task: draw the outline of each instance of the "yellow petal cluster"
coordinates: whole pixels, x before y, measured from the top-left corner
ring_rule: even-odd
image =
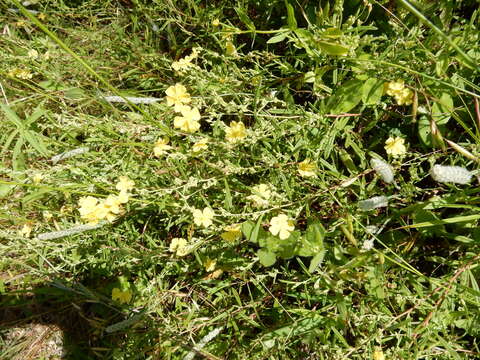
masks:
[[[226,138],[230,143],[234,143],[243,140],[246,136],[246,130],[245,126],[242,121],[236,122],[237,121],[232,121],[225,131],[226,133]]]
[[[173,238],[170,243],[169,250],[171,252],[175,252],[177,256],[183,256],[187,255],[189,250],[187,245],[187,241],[185,239],[181,238]]]
[[[313,162],[308,158],[306,158],[306,159],[298,164],[298,173],[303,177],[312,177],[316,176],[317,167],[315,163]]]
[[[206,138],[204,138],[193,144],[192,149],[193,152],[197,153],[207,149],[208,147],[208,139]]]
[[[208,272],[212,272],[214,271],[216,267],[217,261],[218,260],[214,259],[207,258],[204,264],[205,270]]]
[[[168,106],[174,106],[175,111],[180,112],[181,106],[187,104],[191,102],[191,98],[185,87],[181,84],[177,83],[177,84],[170,86],[166,91],[166,100]]]
[[[398,105],[408,105],[412,104],[413,98],[413,93],[410,89],[405,87],[403,80],[396,80],[398,81],[389,82],[384,84],[384,91],[386,94],[394,97]]]
[[[169,140],[168,138],[162,138],[158,140],[157,141],[154,145],[154,150],[153,148],[154,154],[154,155],[158,157],[164,155],[166,151],[171,149],[173,147],[169,145],[168,146]]]
[[[32,231],[32,226],[29,224],[27,223],[23,225],[22,229],[19,230],[18,233],[20,236],[27,237],[27,239],[30,235]]]
[[[134,182],[125,176],[121,176],[118,183],[116,185],[116,189],[120,191],[118,195],[109,195],[105,200],[100,200],[94,197],[90,196],[80,198],[78,203],[79,207],[79,212],[83,220],[92,225],[104,220],[113,221],[122,211],[122,205],[127,203],[129,200],[129,191],[134,188]]]
[[[118,183],[116,185],[116,189],[120,191],[121,192],[128,192],[134,189],[135,183],[134,181],[125,176],[120,176],[119,179]]]
[[[16,68],[14,69],[13,69],[7,74],[11,77],[13,77],[26,80],[29,79],[30,79],[34,76],[33,75],[29,70]]]
[[[121,289],[117,288],[113,288],[112,291],[112,300],[117,301],[121,303],[128,303],[131,301],[132,297],[132,292],[129,290],[122,291]]]
[[[274,236],[278,236],[282,241],[288,238],[294,229],[294,224],[292,220],[288,218],[288,216],[284,214],[279,214],[279,215],[271,219],[270,224],[269,230]]]
[[[28,57],[33,59],[37,59],[39,56],[39,55],[38,51],[34,49],[30,49],[27,54]]]
[[[201,226],[206,228],[210,226],[213,222],[212,220],[215,215],[215,214],[212,209],[208,208],[204,208],[203,211],[199,209],[194,209],[192,213],[193,214],[194,222],[197,226]]]
[[[194,133],[200,129],[200,125],[199,121],[201,117],[199,110],[195,107],[191,108],[192,107],[184,105],[178,108],[182,116],[176,116],[174,119],[174,127],[186,132],[190,133]]]
[[[384,147],[387,153],[395,157],[402,155],[406,153],[406,147],[404,144],[404,139],[403,139],[399,137],[393,138],[394,137],[390,137],[386,140],[385,145],[385,147]]]

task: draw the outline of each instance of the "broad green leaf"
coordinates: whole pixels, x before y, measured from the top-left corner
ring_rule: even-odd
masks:
[[[297,252],[299,256],[313,256],[319,253],[323,248],[323,241],[325,233],[325,230],[319,222],[315,222],[308,225],[305,234],[301,239],[300,247]]]
[[[82,89],[78,88],[72,88],[67,90],[66,90],[64,94],[66,98],[73,99],[71,100],[81,99],[85,97],[85,93]]]
[[[328,55],[337,56],[343,56],[348,54],[349,50],[349,48],[343,45],[337,43],[320,40],[316,42],[316,43],[322,52]]]
[[[0,184],[0,198],[5,198],[15,186],[15,185],[4,184]]]
[[[298,231],[293,231],[288,238],[283,240],[279,239],[277,239],[278,245],[279,243],[279,248],[276,252],[277,256],[281,257],[283,259],[289,259],[295,256],[297,247],[298,247],[301,235],[302,234]]]
[[[261,223],[263,218],[262,214],[255,225],[252,221],[248,221],[242,224],[241,228],[244,235],[249,241],[254,243],[258,243],[259,239],[259,234],[261,234],[260,238],[263,238],[265,236],[265,232],[261,227]]]
[[[330,108],[330,112],[334,114],[339,114],[348,112],[358,105],[362,98],[362,92],[363,82],[357,79],[353,79],[348,81],[341,85],[341,87],[337,89],[333,96],[329,98],[328,105]]]
[[[246,239],[248,239],[250,242],[251,234],[255,226],[255,223],[249,220],[248,220],[241,225],[241,230]]]
[[[276,256],[274,253],[264,249],[260,249],[257,251],[257,255],[261,264],[266,267],[272,266],[276,261]]]
[[[430,120],[425,116],[420,116],[418,123],[418,134],[420,139],[422,143],[428,147],[438,147],[439,143],[432,134]],[[445,125],[440,125],[436,124],[438,129],[441,134],[445,133]]]
[[[374,78],[370,78],[365,81],[362,87],[362,102],[366,105],[374,105],[379,103],[383,94],[383,87],[384,81]]]
[[[435,102],[432,107],[432,116],[435,121],[437,126],[444,125],[448,122],[454,109],[452,97],[447,93],[442,93],[442,94],[438,102]]]

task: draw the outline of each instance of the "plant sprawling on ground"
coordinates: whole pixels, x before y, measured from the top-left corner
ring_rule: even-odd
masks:
[[[479,358],[478,331],[480,292],[476,278],[480,247],[478,179],[480,120],[478,75],[479,11],[474,0],[406,1],[366,0],[294,1],[132,1],[60,1],[0,2],[1,159],[0,307],[7,311],[25,303],[58,303],[58,309],[89,323],[70,352],[82,358],[137,359],[191,359],[196,355],[211,359],[384,359],[470,359]],[[8,357],[13,345],[0,339],[0,360]],[[8,323],[0,321],[0,337],[8,332]]]

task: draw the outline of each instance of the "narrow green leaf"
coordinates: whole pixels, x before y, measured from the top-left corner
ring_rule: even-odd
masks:
[[[291,32],[287,31],[284,31],[270,38],[267,42],[267,44],[271,44],[278,43],[286,39],[288,35]]]
[[[232,198],[230,189],[226,178],[224,178],[225,198],[224,202],[225,208],[226,210],[230,210],[232,207]]]
[[[247,13],[244,8],[240,7],[236,7],[235,10],[237,14],[240,19],[246,26],[249,30],[254,31],[255,31],[255,26],[253,22],[249,17]]]
[[[310,263],[308,271],[311,273],[313,273],[317,267],[321,264],[324,258],[325,254],[325,250],[321,250],[318,254],[313,257]]]
[[[461,216],[444,219],[438,220],[433,220],[425,222],[422,222],[405,226],[401,227],[399,228],[401,229],[414,228],[419,228],[436,226],[441,225],[458,223],[465,222],[471,222],[480,219],[480,215],[469,215],[465,216]]]
[[[335,56],[343,56],[348,54],[349,50],[349,48],[343,45],[337,43],[320,40],[321,41],[316,41],[318,46],[322,52],[328,55]]]
[[[297,29],[297,20],[296,22],[294,7],[290,4],[288,0],[285,0],[285,5],[287,9],[287,22],[290,29],[293,30]]]

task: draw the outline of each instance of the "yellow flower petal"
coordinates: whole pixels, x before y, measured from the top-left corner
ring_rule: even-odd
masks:
[[[226,135],[225,136],[227,140],[231,143],[234,143],[242,140],[247,136],[245,126],[240,120],[240,122],[232,121],[229,126],[225,130]]]

